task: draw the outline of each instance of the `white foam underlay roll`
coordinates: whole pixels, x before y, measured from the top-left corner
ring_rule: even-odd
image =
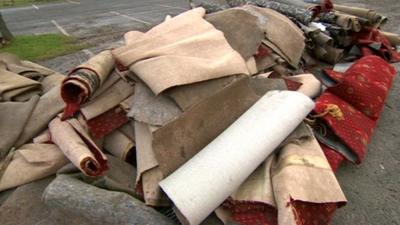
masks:
[[[184,218],[184,224],[198,225],[240,186],[245,180],[281,143],[303,120],[314,107],[314,103],[310,98],[299,92],[285,91],[271,91],[266,94],[228,128],[190,160],[160,183],[161,187],[171,200]]]

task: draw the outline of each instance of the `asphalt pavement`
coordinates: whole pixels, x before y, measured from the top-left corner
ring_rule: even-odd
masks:
[[[189,8],[187,1],[183,0],[120,0],[116,1],[112,0],[70,0],[66,1],[43,5],[33,4],[29,6],[17,8],[3,9],[1,11],[6,22],[10,30],[16,35],[51,33],[58,32],[78,37],[84,37],[97,36],[104,33],[110,33],[129,30],[147,30],[152,26],[162,21],[166,15],[176,15],[184,11]]]

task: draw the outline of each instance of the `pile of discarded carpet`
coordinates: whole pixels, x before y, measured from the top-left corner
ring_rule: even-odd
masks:
[[[165,21],[146,32],[130,31],[124,35],[125,46],[103,51],[72,70],[67,76],[8,54],[0,54],[0,224],[181,224],[322,225],[330,224],[336,210],[347,202],[334,173],[344,160],[359,164],[363,161],[397,71],[388,63],[400,60],[395,47],[400,41],[399,36],[379,30],[387,19],[371,10],[336,5],[326,1],[277,0],[271,1],[254,0],[250,1],[192,1],[194,8]],[[22,215],[13,218],[9,213]]]

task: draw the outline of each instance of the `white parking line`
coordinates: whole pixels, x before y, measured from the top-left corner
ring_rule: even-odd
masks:
[[[157,4],[158,5],[162,7],[168,8],[179,9],[184,10],[188,10],[188,9],[180,7],[176,7],[167,5]]]
[[[39,7],[33,4],[32,3],[32,7],[36,9],[37,10],[39,10]]]
[[[80,2],[69,0],[67,0],[68,3],[73,4],[80,4]]]
[[[115,11],[111,11],[109,12],[115,15],[121,16],[131,20],[143,23],[147,25],[151,25],[151,23],[137,18],[133,17],[123,14],[120,13]]]
[[[67,36],[70,36],[70,34],[62,27],[54,20],[51,20],[51,24],[52,22],[60,32]]]

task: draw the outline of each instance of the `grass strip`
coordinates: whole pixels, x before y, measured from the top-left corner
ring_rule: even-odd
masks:
[[[14,40],[10,43],[0,50],[0,52],[7,52],[12,53],[16,55],[22,59],[33,61],[38,61],[72,53],[83,49],[88,47],[88,44],[78,43],[76,38],[67,36],[60,34],[43,34],[41,35],[36,35],[16,36]]]

